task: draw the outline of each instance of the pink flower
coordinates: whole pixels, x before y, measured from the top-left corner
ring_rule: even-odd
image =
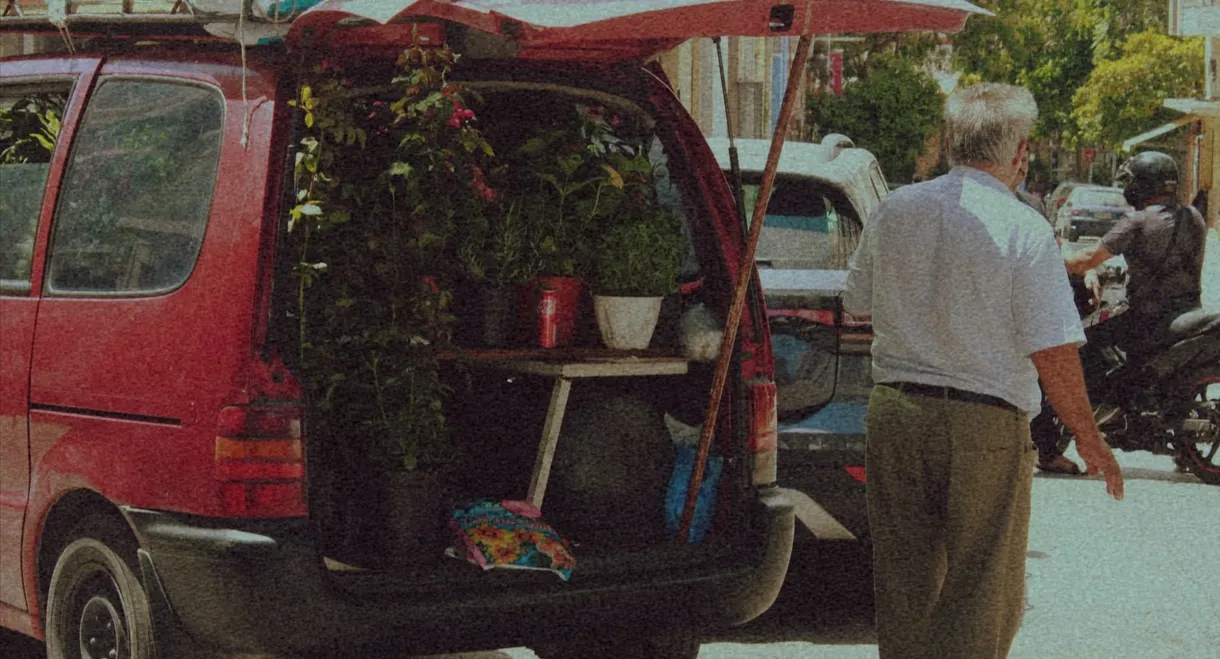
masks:
[[[485,201],[490,202],[494,201],[497,194],[495,190],[486,184],[482,170],[477,166],[472,166],[472,179],[468,186],[477,192]]]
[[[485,184],[477,184],[473,186],[477,192],[479,192],[485,201],[492,202],[496,199],[497,192]]]

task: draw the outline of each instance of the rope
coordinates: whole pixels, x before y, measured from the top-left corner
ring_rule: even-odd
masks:
[[[57,29],[69,53],[76,54],[74,43],[67,24],[68,4],[68,0],[51,0],[47,5],[48,19]]]
[[[242,69],[241,84],[241,92],[243,111],[243,118],[241,144],[243,149],[248,148],[251,113],[247,93],[248,70],[247,65],[247,48],[245,38],[245,21],[246,7],[243,7],[238,20],[238,39],[240,48]]]

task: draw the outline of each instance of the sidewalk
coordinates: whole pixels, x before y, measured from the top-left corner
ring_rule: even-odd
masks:
[[[1209,230],[1208,234],[1202,274],[1202,300],[1204,308],[1214,311],[1220,311],[1220,231],[1214,228]]]

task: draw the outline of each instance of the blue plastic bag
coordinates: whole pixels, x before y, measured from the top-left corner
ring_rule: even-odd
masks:
[[[675,464],[666,495],[665,506],[666,526],[671,536],[677,536],[690,480],[696,455],[696,446],[688,444],[677,444],[675,448]],[[699,543],[704,539],[710,527],[715,507],[718,483],[723,467],[723,457],[709,455],[705,466],[703,479],[699,491],[694,515],[688,538],[690,543]]]

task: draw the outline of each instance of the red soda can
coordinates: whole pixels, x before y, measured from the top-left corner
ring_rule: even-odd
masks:
[[[539,347],[550,348],[556,346],[557,330],[558,292],[552,289],[541,289],[538,309],[539,317]]]

